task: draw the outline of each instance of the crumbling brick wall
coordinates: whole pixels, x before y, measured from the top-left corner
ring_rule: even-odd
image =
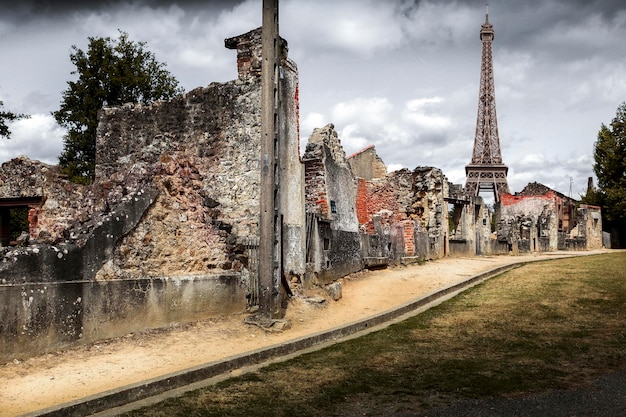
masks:
[[[359,221],[362,231],[369,234],[380,233],[374,225],[379,222],[390,235],[395,229],[403,232],[394,231],[396,238],[401,238],[402,249],[394,247],[393,253],[400,256],[440,257],[444,255],[447,224],[447,203],[443,200],[447,195],[448,182],[440,169],[429,167],[417,167],[412,171],[402,169],[365,182],[365,187],[359,182],[357,198]],[[412,233],[408,232],[408,225],[412,225]],[[417,242],[424,238],[426,242]]]
[[[440,169],[429,167],[418,167],[411,171],[407,169],[398,170],[387,174],[382,160],[376,155],[374,146],[370,146],[348,158],[352,169],[361,174],[364,178],[357,178],[357,195],[356,199],[357,215],[361,231],[368,234],[384,234],[389,241],[392,257],[415,256],[427,258],[445,256],[447,232],[447,210],[448,182]]]
[[[322,128],[315,129],[309,138],[305,152],[302,158],[305,168],[306,188],[305,192],[306,200],[306,212],[319,214],[323,218],[333,221],[335,229],[358,233],[358,224],[355,205],[356,197],[356,184],[342,146],[333,125],[330,124]]]
[[[556,200],[554,191],[550,190],[545,195],[518,195],[502,194],[501,199],[501,219],[497,231],[499,240],[507,240],[512,246],[515,253],[519,247],[522,251],[547,251],[558,250],[558,225]]]
[[[357,219],[360,225],[366,224],[369,220],[368,205],[367,203],[368,193],[367,189],[368,183],[364,178],[356,178],[357,183],[356,204]],[[368,232],[373,234],[373,230]]]
[[[413,180],[411,172],[405,168],[388,174],[385,178],[374,179],[368,182],[367,187],[367,208],[368,218],[365,220],[370,223],[374,215],[380,214],[384,217],[389,225],[403,220],[408,217],[407,208],[413,204],[412,197],[413,199],[412,184]],[[385,215],[385,211],[391,212],[391,214]],[[372,230],[369,226],[367,230]]]
[[[83,198],[86,187],[70,183],[61,172],[59,167],[32,160],[24,156],[20,156],[4,163],[0,167],[0,199],[10,199],[18,201],[24,199],[41,198],[41,204],[33,205],[29,213],[30,227],[30,238],[42,242],[51,243],[63,238],[67,230],[76,220],[85,221],[89,213],[89,202]]]
[[[306,212],[318,214],[321,218],[330,218],[330,212],[327,192],[326,190],[324,176],[324,165],[321,156],[310,152],[308,158],[305,162],[305,175],[306,191],[305,196],[306,206]]]
[[[548,195],[554,200],[555,214],[557,218],[557,223],[558,231],[567,234],[576,226],[576,215],[575,211],[576,201],[570,197],[551,189],[543,184],[535,182],[531,182],[524,187],[516,196],[535,197],[547,196]]]
[[[310,137],[302,160],[305,166],[305,182],[306,212],[311,215],[309,222],[315,230],[310,230],[311,238],[307,249],[311,253],[307,253],[309,275],[314,275],[317,282],[326,283],[364,268],[356,209],[357,190],[354,178],[334,126],[330,124],[322,128],[315,129]],[[319,242],[311,242],[312,239],[322,240]]]
[[[601,228],[600,209],[596,207],[589,212],[584,204],[577,210],[579,203],[575,200],[551,189],[543,184],[534,182],[528,184],[521,192],[514,195],[506,194],[502,196],[501,208],[502,218],[497,231],[499,239],[518,240],[520,250],[536,251],[550,251],[566,249],[590,249],[601,247]],[[594,227],[600,222],[600,230]]]

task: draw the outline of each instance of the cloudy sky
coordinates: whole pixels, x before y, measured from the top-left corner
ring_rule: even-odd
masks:
[[[481,51],[479,32],[485,18],[485,0],[386,0],[280,0],[280,35],[288,40],[290,57],[297,62],[300,75],[301,136],[304,144],[314,128],[333,123],[348,154],[373,143],[389,169],[426,165],[440,167],[451,181],[464,184],[464,166],[470,162],[476,122]],[[488,17],[496,32],[493,47],[496,100],[503,160],[508,166],[511,192],[519,191],[529,182],[538,181],[576,198],[585,191],[593,163],[593,145],[602,123],[609,124],[619,104],[626,100],[626,4],[621,0],[490,0]],[[72,44],[84,50],[90,36],[118,37],[118,29],[127,32],[132,41],[147,41],[147,46],[187,90],[236,78],[235,52],[224,48],[224,39],[261,26],[262,0],[232,1],[183,1],[119,0],[70,2],[47,0],[0,1],[0,97],[6,110],[30,114],[32,118],[11,123],[12,139],[0,139],[0,163],[21,154],[53,164],[62,148],[63,129],[56,125],[50,113],[57,110],[67,82],[75,79],[69,58]]]

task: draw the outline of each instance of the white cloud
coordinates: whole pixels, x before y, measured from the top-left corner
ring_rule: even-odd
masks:
[[[28,119],[24,119],[11,123],[9,127],[12,133],[11,139],[7,139],[0,140],[0,161],[6,161],[21,155],[25,155],[34,160],[38,160],[50,164],[58,164],[58,156],[61,152],[63,147],[63,137],[66,132],[64,129],[58,126],[52,116],[41,114],[35,114]]]
[[[387,122],[393,109],[393,104],[386,98],[377,97],[371,98],[363,98],[359,97],[351,100],[337,103],[332,110],[332,115],[337,124],[341,124],[351,121],[358,121],[360,124],[370,126],[378,126]]]
[[[302,138],[308,138],[312,133],[315,128],[319,128],[323,127],[329,123],[327,119],[323,114],[315,112],[310,112],[304,116],[301,120],[300,125],[301,132],[300,133]]]
[[[442,130],[450,127],[451,121],[449,117],[443,116],[438,114],[434,114],[438,109],[436,105],[441,103],[445,100],[440,97],[434,97],[430,98],[412,99],[406,103],[402,116],[404,120],[420,128],[430,130]]]
[[[594,159],[591,153],[581,154],[583,155],[575,154],[571,154],[564,162],[564,166],[569,170],[580,173],[588,173],[593,165],[594,163]]]
[[[572,153],[565,158],[558,156],[548,156],[543,153],[530,153],[524,155],[518,160],[512,162],[509,166],[508,182],[512,192],[520,191],[527,184],[531,182],[539,182],[566,195],[570,195],[570,187],[572,197],[577,198],[586,191],[588,177],[593,176],[592,167],[594,158],[589,154],[580,154]]]
[[[362,136],[360,131],[358,125],[354,124],[349,124],[344,127],[338,132],[339,137],[346,152],[346,154],[350,154],[358,150],[362,149],[370,144],[370,141],[366,137]]]
[[[463,168],[449,169],[444,172],[449,181],[455,184],[463,184],[465,183],[466,175],[464,167]]]
[[[406,168],[401,164],[396,164],[392,163],[392,164],[387,165],[387,172],[392,172],[397,171],[401,169]]]
[[[200,51],[196,48],[184,47],[179,50],[177,56],[179,64],[191,68],[199,69],[211,66],[217,64],[225,67],[231,62],[222,54],[218,54],[207,51],[206,52]]]
[[[239,35],[262,25],[262,17],[260,13],[262,9],[262,2],[259,0],[247,0],[238,4],[231,8],[226,8],[219,12],[218,17],[214,23],[214,27],[210,28],[210,31],[216,33],[221,38]],[[207,13],[206,19],[211,21],[211,13]],[[206,25],[206,22],[197,21],[201,25]],[[199,26],[198,29],[206,29],[206,27]]]
[[[523,155],[518,161],[513,161],[520,171],[523,172],[528,169],[533,170],[537,169],[541,167],[546,166],[546,159],[544,154],[540,153],[529,153]]]
[[[379,154],[389,147],[404,147],[410,144],[411,138],[410,131],[399,113],[394,110],[394,106],[389,99],[381,97],[366,98],[360,97],[354,99],[337,103],[333,106],[331,122],[335,124],[343,145],[348,154],[355,152],[366,146],[373,144],[377,147]],[[392,163],[401,163],[401,161],[388,161]]]

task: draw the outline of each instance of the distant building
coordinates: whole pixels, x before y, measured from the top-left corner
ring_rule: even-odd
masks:
[[[573,199],[542,184],[534,182],[529,184],[520,192],[514,195],[508,194],[503,194],[501,200],[501,215],[498,227],[498,239],[508,241],[514,249],[524,252],[567,250],[590,250],[602,247],[602,231],[601,210],[598,206],[585,205]]]

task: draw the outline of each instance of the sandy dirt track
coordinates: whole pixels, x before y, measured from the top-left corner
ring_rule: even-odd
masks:
[[[462,258],[447,258],[416,265],[362,272],[343,279],[343,298],[338,301],[328,300],[321,304],[307,302],[300,298],[293,298],[289,305],[286,318],[292,323],[292,328],[280,333],[268,333],[257,327],[243,324],[244,314],[240,314],[144,332],[23,360],[18,358],[7,364],[0,365],[0,416],[16,416],[79,399],[105,391],[287,341],[356,321],[390,309],[499,266],[520,262],[552,259],[569,256],[596,254],[604,251],[564,252],[535,255]]]

